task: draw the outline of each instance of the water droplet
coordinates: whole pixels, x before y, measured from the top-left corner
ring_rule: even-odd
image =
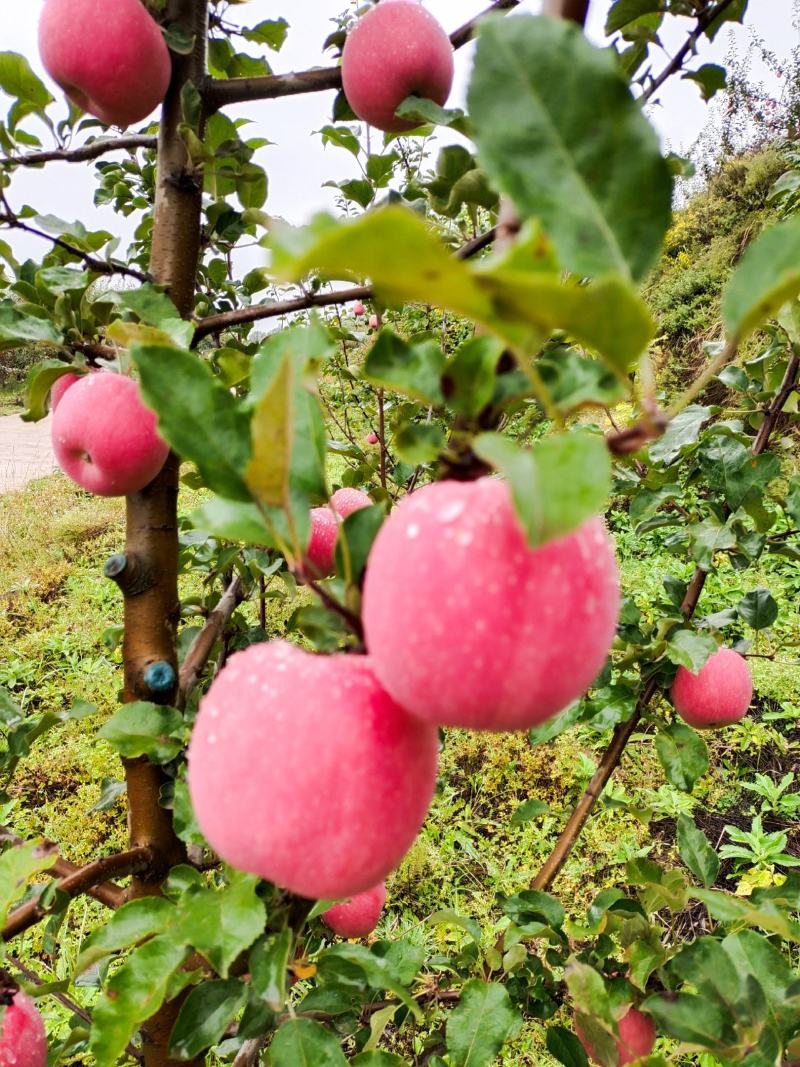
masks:
[[[418,524],[412,524],[408,526],[406,533],[409,539],[415,539],[419,534],[420,530]]]
[[[466,507],[464,501],[452,501],[443,508],[439,513],[438,517],[441,522],[449,523],[453,521],[461,515]]]

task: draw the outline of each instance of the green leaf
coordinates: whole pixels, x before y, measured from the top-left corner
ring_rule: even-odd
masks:
[[[717,641],[710,634],[703,634],[687,629],[678,629],[671,634],[667,646],[667,658],[676,665],[685,667],[693,673],[698,674],[706,662],[718,649]]]
[[[612,1007],[603,977],[592,967],[574,958],[569,964],[565,973],[568,988],[576,1008],[580,1013],[597,1018],[607,1023],[612,1022]]]
[[[437,423],[408,423],[403,426],[395,433],[392,443],[394,450],[402,461],[411,465],[426,464],[435,461],[447,445],[443,430]]]
[[[685,993],[671,993],[668,997],[654,996],[647,999],[642,1006],[644,1011],[653,1017],[659,1031],[676,1040],[711,1049],[734,1042],[733,1019],[718,1004],[703,997]]]
[[[690,792],[698,779],[705,774],[709,767],[708,752],[705,742],[698,733],[682,723],[673,723],[661,730],[656,738],[656,750],[668,781],[678,789]]]
[[[752,243],[745,252],[723,291],[721,308],[723,321],[727,335],[742,340],[765,321],[776,315],[783,305],[800,293],[800,215],[769,226]]]
[[[472,979],[463,986],[458,1006],[448,1016],[445,1033],[447,1049],[452,1067],[486,1067],[494,1061],[518,1020],[518,1015],[504,986]]]
[[[560,929],[565,921],[565,912],[562,904],[550,894],[539,890],[524,890],[502,901],[502,909],[513,921],[522,925],[534,922],[540,922],[554,929]]]
[[[385,518],[385,509],[381,504],[370,507],[362,508],[350,514],[340,526],[335,549],[337,574],[354,584],[358,584],[364,572],[372,545]]]
[[[531,547],[568,534],[590,518],[605,510],[610,490],[611,462],[605,443],[599,435],[584,430],[545,437],[530,450],[523,449],[507,438],[497,434],[482,434],[474,442],[475,452],[494,466],[508,479],[517,513]]]
[[[673,418],[664,435],[650,446],[649,452],[651,460],[655,463],[669,465],[686,449],[697,442],[701,429],[712,413],[710,409],[699,405],[690,405]]]
[[[243,209],[258,209],[262,208],[267,199],[269,186],[267,174],[262,167],[254,163],[245,163],[241,168],[236,176],[236,192]]]
[[[709,519],[701,523],[689,527],[689,531],[692,541],[692,557],[701,569],[709,571],[712,567],[716,553],[734,548],[737,544],[736,535],[728,524],[721,524],[714,519]]]
[[[248,544],[270,547],[274,545],[274,539],[256,504],[228,500],[222,497],[213,497],[198,508],[189,518],[193,526],[225,540],[242,541]]]
[[[266,906],[257,891],[259,882],[258,877],[238,872],[232,872],[229,884],[220,890],[192,887],[179,901],[179,934],[208,960],[221,977],[226,978],[231,964],[239,955],[250,947],[263,932],[266,922]]]
[[[534,798],[523,802],[513,813],[510,820],[511,825],[521,825],[549,812],[549,806],[542,801]]]
[[[171,1056],[182,1059],[191,1059],[221,1040],[229,1024],[243,1007],[247,998],[247,986],[239,979],[207,981],[192,989],[182,1004],[170,1036],[169,1051]]]
[[[800,476],[795,476],[789,479],[789,485],[786,497],[786,508],[792,520],[796,525],[800,525]]]
[[[447,406],[457,414],[470,418],[477,416],[490,402],[494,393],[497,365],[503,350],[502,342],[487,336],[477,336],[466,341],[455,352],[444,368],[442,379],[442,387],[445,393]]]
[[[44,84],[33,72],[27,59],[22,55],[9,51],[0,53],[0,89],[8,95],[17,98],[35,111],[42,112],[54,100]]]
[[[388,388],[430,405],[439,406],[443,401],[440,382],[445,358],[438,344],[430,339],[416,343],[409,343],[387,328],[383,328],[379,334],[365,361],[362,375],[375,385]]]
[[[280,1012],[285,1008],[287,992],[287,973],[289,957],[292,945],[292,931],[286,928],[279,933],[270,935],[257,943],[251,951],[249,959],[251,976],[251,983],[254,993],[264,1001],[273,1012]]]
[[[50,394],[52,387],[59,378],[71,373],[80,373],[80,369],[56,359],[48,359],[32,367],[28,373],[25,388],[25,401],[26,409],[22,417],[24,421],[29,422],[39,421],[47,415]]]
[[[51,868],[57,858],[56,850],[41,846],[35,843],[28,843],[17,846],[12,846],[0,855],[0,929],[4,926],[12,905],[22,896],[29,880],[33,875]]]
[[[383,1051],[377,1051],[373,1050],[359,1054],[350,1061],[351,1067],[409,1067],[408,1063],[399,1056],[394,1054]]]
[[[117,952],[135,945],[155,935],[164,933],[174,921],[176,913],[174,905],[166,899],[158,897],[144,897],[127,902],[114,912],[106,924],[95,929],[84,941],[76,964],[76,973],[81,974],[95,963]]]
[[[588,1067],[589,1061],[586,1053],[579,1039],[574,1033],[559,1026],[552,1026],[546,1030],[546,1046],[551,1055],[565,1067]]]
[[[118,298],[121,305],[134,313],[142,323],[161,329],[171,337],[175,344],[181,347],[188,347],[192,340],[195,328],[193,323],[182,319],[170,297],[153,285],[146,283],[138,289],[120,291]]]
[[[251,454],[248,416],[206,363],[195,354],[164,346],[148,346],[135,344],[130,353],[140,373],[142,393],[146,403],[157,412],[159,431],[180,456],[195,463],[207,486],[222,496],[250,502],[251,497],[243,478]]]
[[[722,942],[722,947],[731,959],[738,974],[743,975],[751,974],[756,977],[764,992],[771,1012],[780,1021],[784,1020],[788,1022],[793,1013],[792,1005],[787,1002],[787,991],[796,977],[786,957],[764,937],[751,930],[741,930],[727,936]]]
[[[451,909],[445,909],[434,912],[423,921],[432,925],[440,925],[455,926],[465,931],[471,938],[476,945],[480,945],[481,937],[480,927],[474,919],[462,915]]]
[[[709,888],[716,881],[720,867],[720,860],[705,835],[688,815],[681,813],[677,821],[677,841],[681,858],[692,873],[701,881],[705,888]]]
[[[531,728],[528,732],[528,738],[530,745],[534,747],[545,744],[570,728],[580,719],[582,710],[580,702],[578,700],[567,709],[539,726]]]
[[[464,112],[460,109],[445,109],[431,100],[411,95],[402,102],[395,111],[396,115],[407,120],[415,121],[420,125],[428,124],[448,127],[468,136],[468,126]]]
[[[755,630],[760,630],[768,628],[774,624],[777,619],[779,612],[778,605],[769,590],[765,588],[758,588],[744,595],[736,607],[736,611],[743,620]]]
[[[606,20],[605,33],[609,36],[644,15],[663,11],[664,0],[615,0],[610,9]]]
[[[725,68],[716,64],[710,63],[701,66],[698,70],[685,73],[682,80],[691,80],[697,82],[700,88],[704,101],[709,102],[718,91],[725,89],[727,82],[727,72]]]
[[[20,342],[40,343],[51,346],[62,344],[62,336],[50,320],[26,314],[6,300],[0,303],[0,350],[18,347]]]
[[[552,401],[565,415],[583,407],[590,406],[612,407],[625,396],[625,388],[619,378],[598,360],[582,356],[572,349],[565,348],[540,358],[536,365],[540,376],[550,393]]]
[[[146,756],[154,763],[165,763],[175,758],[182,749],[185,726],[182,714],[174,708],[141,701],[124,705],[99,729],[99,736],[108,741],[122,757],[131,759]]]
[[[279,51],[285,42],[289,27],[287,21],[282,18],[263,20],[253,27],[241,30],[241,34],[245,39],[254,43],[264,44],[274,51]]]
[[[346,1061],[337,1038],[316,1021],[301,1018],[288,1020],[277,1030],[269,1049],[271,1067],[346,1067]]]
[[[393,992],[411,1012],[417,1021],[421,1022],[423,1018],[421,1008],[411,996],[400,979],[390,956],[379,957],[362,945],[351,943],[341,943],[328,950],[324,958],[327,962],[344,961],[360,969],[363,973],[367,982],[372,988]]]
[[[89,1046],[97,1067],[115,1067],[131,1039],[142,1023],[156,1013],[166,998],[172,977],[182,966],[188,953],[184,944],[174,942],[167,934],[154,938],[132,952],[118,971],[110,978],[105,989],[94,1004]]]
[[[671,215],[671,177],[655,133],[635,101],[611,52],[591,46],[577,26],[565,20],[523,16],[514,19],[488,20],[480,27],[475,65],[469,92],[469,114],[480,157],[491,179],[512,199],[523,218],[538,217],[566,268],[581,275],[595,276],[613,272],[641,280],[658,255]]]

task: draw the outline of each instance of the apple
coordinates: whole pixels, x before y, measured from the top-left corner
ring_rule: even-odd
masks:
[[[198,823],[213,849],[231,866],[256,874],[302,897],[342,900],[373,888],[397,866],[413,842],[423,822],[434,791],[437,765],[438,732],[408,714],[380,687],[366,655],[314,655],[280,640],[254,645],[232,656],[201,702],[188,753],[190,793]]]
[[[125,127],[145,119],[164,100],[171,77],[171,58],[161,30],[140,0],[45,0],[39,23],[39,48],[44,67],[75,105],[109,125]]]
[[[671,689],[671,699],[676,711],[687,724],[698,729],[719,727],[740,721],[746,714],[753,697],[753,684],[751,672],[746,660],[732,649],[723,646],[706,661],[697,675],[683,667],[679,668]]]
[[[329,909],[322,914],[322,921],[337,935],[344,938],[363,938],[372,933],[378,924],[386,899],[386,885],[382,882],[377,886]]]
[[[618,1023],[617,1057],[617,1067],[623,1067],[649,1055],[655,1045],[657,1034],[654,1022],[635,1007],[631,1007]],[[577,1024],[575,1025],[576,1033],[590,1059],[595,1063],[599,1063],[592,1046]]]
[[[363,598],[363,618],[366,644],[378,679],[400,705],[430,723],[484,730],[517,730],[537,725],[557,714],[585,692],[603,667],[614,637],[620,606],[619,576],[612,543],[601,518],[592,518],[568,535],[531,549],[527,544],[505,481],[489,477],[466,483],[447,481],[430,484],[404,498],[380,529],[368,560]]]
[[[53,416],[51,431],[54,451],[61,469],[74,481],[89,492],[102,496],[121,496],[140,491],[152,481],[162,468],[170,449],[157,433],[155,414],[142,403],[138,384],[132,379],[119,374],[102,372],[82,376],[80,380],[70,385],[60,398]]]
[[[454,73],[453,47],[442,25],[416,0],[384,0],[361,17],[347,37],[342,55],[342,79],[345,96],[357,117],[380,130],[398,132],[416,128],[418,122],[397,118],[395,113],[399,105],[411,95],[429,99],[440,105],[445,104],[452,88]]]
[[[344,519],[356,511],[372,506],[373,502],[369,495],[363,491],[353,488],[345,487],[336,491],[331,498],[330,503],[334,510]]]
[[[369,445],[375,445],[379,443],[379,439],[378,435],[374,432],[370,432],[367,436],[366,440]]]
[[[369,318],[368,322],[369,328],[374,330],[378,329],[380,325],[380,321],[378,315],[373,314]],[[389,0],[389,2],[400,2],[400,0]]]
[[[55,411],[61,399],[68,389],[84,376],[72,373],[68,373],[59,377],[54,383],[51,388],[50,395],[50,408],[51,412]]]
[[[340,519],[337,513],[329,505],[310,509],[311,530],[309,543],[304,556],[304,565],[311,578],[323,578],[331,575],[335,568],[335,547]]]
[[[353,312],[354,316],[359,317],[363,316],[365,313],[365,307],[363,303],[359,301],[354,304],[353,308]]]
[[[5,999],[10,1001],[5,1008],[0,1029],[0,1067],[46,1067],[48,1056],[47,1038],[43,1020],[32,999],[21,990],[9,991]]]

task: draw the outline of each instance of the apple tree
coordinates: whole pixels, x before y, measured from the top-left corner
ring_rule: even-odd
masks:
[[[745,18],[747,0],[613,0],[603,49],[582,35],[589,0],[554,0],[545,16],[512,14],[517,0],[501,0],[448,36],[416,0],[390,0],[336,22],[330,67],[275,75],[265,55],[279,52],[290,26],[281,18],[248,24],[245,5],[203,0],[107,0],[100,21],[90,0],[45,0],[41,29],[42,62],[67,94],[67,111],[19,54],[0,53],[0,87],[11,102],[0,132],[0,224],[42,240],[42,260],[19,262],[9,241],[1,241],[0,341],[37,346],[44,357],[29,375],[27,419],[53,414],[53,443],[63,471],[87,491],[126,497],[127,539],[104,569],[120,589],[123,621],[124,702],[100,728],[125,769],[129,848],[76,867],[68,846],[21,840],[6,827],[0,871],[4,959],[0,1063],[170,1066],[181,1063],[465,1067],[500,1062],[522,1026],[537,1026],[553,1062],[786,1066],[800,1060],[800,880],[781,870],[740,894],[726,890],[716,846],[685,810],[677,818],[678,866],[632,858],[621,885],[601,890],[583,915],[558,898],[558,878],[629,745],[654,742],[667,784],[687,796],[710,767],[703,729],[741,720],[753,697],[747,654],[781,609],[753,575],[766,556],[797,562],[800,485],[783,477],[800,367],[800,221],[791,217],[756,236],[732,271],[722,298],[720,330],[695,381],[669,402],[657,390],[649,356],[656,328],[640,291],[663,246],[680,159],[666,158],[642,109],[674,75],[692,78],[707,99],[725,85],[725,70],[695,57],[724,24]],[[450,728],[527,731],[532,746],[577,727],[607,737],[604,753],[538,874],[497,900],[492,928],[450,909],[426,917],[459,933],[448,954],[432,953],[413,935],[370,939],[385,902],[385,880],[413,844],[436,787],[437,753]],[[240,103],[322,91],[336,93],[320,142],[350,156],[355,177],[336,184],[339,211],[293,228],[268,215],[267,175],[255,157],[270,135],[236,119]],[[72,900],[89,893],[107,907],[108,919],[83,937],[71,982],[96,967],[103,985],[86,1007],[14,970],[13,939],[36,924],[67,921]],[[112,234],[46,214],[20,200],[19,175],[53,161],[95,165],[96,200],[136,223],[127,253]],[[611,531],[657,545],[676,560],[654,603],[620,586]],[[35,740],[88,708],[24,710],[2,695],[6,783]],[[731,566],[749,588],[735,604],[702,616],[704,587]],[[455,50],[478,38],[466,110],[447,107]],[[49,1042],[29,994],[66,997],[74,1022]],[[685,44],[659,69],[659,31],[673,18],[690,19]],[[266,604],[276,579],[276,597],[297,597],[284,634],[271,633]],[[257,242],[264,265],[239,276],[237,250]],[[204,595],[181,602],[178,577],[202,575]],[[735,418],[713,401],[721,384],[738,398]],[[200,493],[190,516],[177,507],[182,487]],[[631,415],[623,426],[609,413],[624,400]],[[295,32],[324,34],[298,17]],[[536,818],[534,798],[514,818]]]

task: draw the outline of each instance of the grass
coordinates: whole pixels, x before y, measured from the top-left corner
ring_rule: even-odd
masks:
[[[529,885],[594,768],[605,737],[580,728],[563,734],[548,745],[532,748],[524,735],[485,735],[449,730],[443,749],[439,788],[426,827],[390,884],[390,901],[380,931],[386,933],[414,930],[415,935],[444,950],[464,936],[457,928],[423,922],[433,912],[447,908],[478,920],[488,944],[498,923],[494,894],[516,892]],[[56,474],[0,498],[0,583],[5,609],[0,619],[0,681],[27,710],[65,710],[78,698],[95,702],[103,720],[115,707],[120,681],[120,653],[103,639],[121,617],[117,587],[102,577],[102,562],[123,543],[123,503],[90,497]],[[43,835],[63,844],[63,853],[76,862],[125,846],[124,799],[105,811],[89,811],[98,802],[104,778],[122,778],[118,757],[96,735],[97,717],[57,727],[20,767],[5,818],[22,837]],[[611,803],[601,803],[554,887],[575,920],[601,888],[624,884],[624,862],[637,854],[675,860],[670,818],[678,801],[664,782],[649,729],[645,726],[615,776]],[[781,731],[758,717],[711,739],[712,766],[695,793],[700,810],[720,813],[721,825],[751,801],[740,785],[758,769],[783,773],[792,753]],[[796,640],[800,627],[797,566],[771,556],[758,573],[723,569],[709,581],[702,610],[719,610],[759,583],[771,586],[782,604],[777,636]],[[81,938],[98,919],[98,905],[83,900],[73,907],[55,946],[45,927],[37,928],[15,945],[20,957],[52,981],[68,976]],[[666,572],[681,575],[681,565],[658,548],[657,535],[637,542],[620,516],[615,522],[625,584],[645,611]],[[800,706],[800,691],[790,649],[773,660],[752,660],[761,709]],[[510,1045],[502,1062],[509,1067],[550,1067],[539,1024],[531,1021]],[[518,805],[534,796],[549,805],[546,815],[515,827],[509,820]],[[46,1008],[51,1033],[66,1032],[68,1014],[47,997]],[[280,632],[292,605],[270,600],[270,631]],[[618,803],[625,799],[634,808],[653,807],[653,830]],[[197,574],[183,578],[184,592],[201,590]],[[85,1004],[95,995],[90,985],[77,992]],[[195,496],[187,494],[184,505],[191,511]]]

